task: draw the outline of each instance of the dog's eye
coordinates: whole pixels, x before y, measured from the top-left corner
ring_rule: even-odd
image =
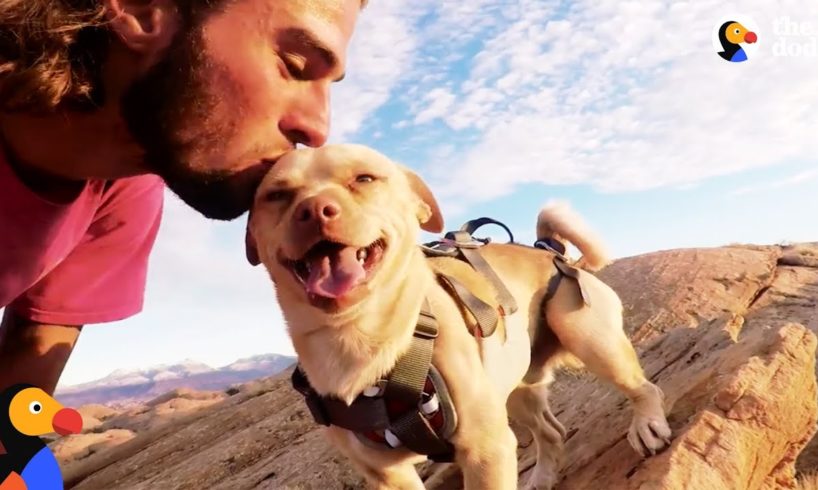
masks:
[[[278,202],[288,200],[290,199],[292,192],[285,190],[270,190],[265,196],[265,200],[268,202]]]
[[[356,177],[356,182],[361,183],[368,183],[372,182],[376,180],[374,176],[369,174],[361,174]]]

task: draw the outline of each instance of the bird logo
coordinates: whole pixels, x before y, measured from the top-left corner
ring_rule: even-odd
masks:
[[[80,414],[74,409],[66,408],[40,388],[25,384],[17,384],[0,393],[0,490],[60,490],[64,488],[62,475],[55,456],[40,437],[55,432],[62,436],[79,433],[83,424]]]
[[[748,60],[748,56],[744,46],[755,43],[759,40],[757,34],[746,27],[740,22],[733,20],[728,20],[720,25],[718,32],[718,38],[721,50],[717,53],[724,59],[731,62],[743,62]]]

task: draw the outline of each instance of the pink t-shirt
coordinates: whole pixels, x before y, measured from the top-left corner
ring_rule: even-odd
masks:
[[[79,325],[107,322],[124,319],[142,310],[149,255],[155,241],[161,217],[164,185],[157,176],[148,175],[112,180],[88,180],[79,196],[69,204],[57,204],[44,199],[32,191],[21,181],[0,151],[0,307],[7,307],[22,316],[36,322],[61,325]]]

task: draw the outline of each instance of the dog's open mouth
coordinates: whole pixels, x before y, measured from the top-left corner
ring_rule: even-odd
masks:
[[[378,239],[367,247],[359,248],[327,240],[323,240],[315,244],[300,260],[284,260],[284,265],[289,268],[298,281],[303,285],[308,295],[324,298],[336,299],[344,297],[358,286],[366,282],[375,268],[379,264],[386,247],[384,239]]]

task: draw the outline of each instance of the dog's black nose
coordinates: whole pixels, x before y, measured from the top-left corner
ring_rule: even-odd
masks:
[[[329,197],[319,195],[308,199],[299,204],[294,215],[296,222],[301,224],[318,223],[323,224],[337,218],[341,213],[341,208],[339,204]]]

